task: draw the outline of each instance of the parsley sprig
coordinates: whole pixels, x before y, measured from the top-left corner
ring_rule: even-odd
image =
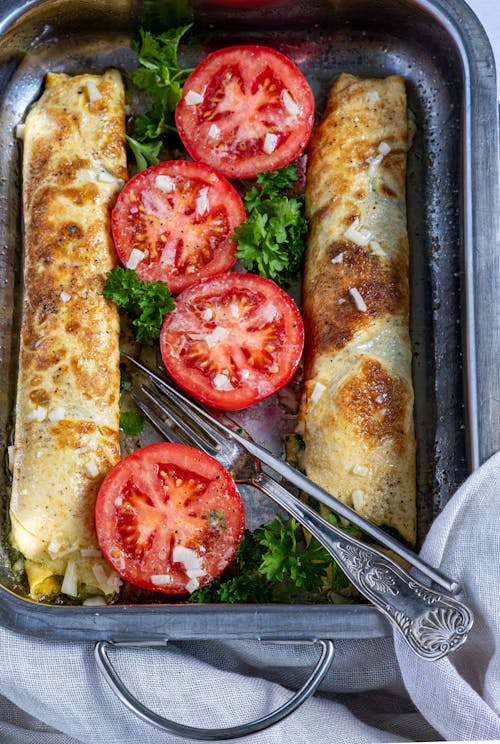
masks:
[[[135,271],[117,266],[106,274],[106,281],[103,292],[105,296],[117,304],[121,312],[128,314],[137,342],[152,346],[159,337],[161,325],[165,314],[174,308],[173,298],[166,284],[160,281],[153,282],[143,281],[138,278]]]
[[[234,239],[238,246],[236,256],[247,270],[272,279],[282,287],[288,287],[293,281],[300,267],[305,245],[307,222],[304,212],[303,199],[293,195],[295,185],[299,178],[296,165],[292,164],[273,171],[265,171],[257,175],[257,183],[248,190],[243,199],[248,219],[235,229]]]
[[[134,137],[127,137],[128,143],[136,159],[139,170],[159,162],[158,156],[162,146],[162,137],[176,131],[174,116],[175,108],[181,97],[183,84],[193,68],[181,67],[178,60],[178,50],[180,41],[193,24],[189,24],[170,29],[158,35],[141,28],[139,40],[133,42],[133,49],[137,52],[139,65],[131,74],[131,78],[136,87],[149,95],[151,106],[149,111],[139,114],[134,121]]]
[[[272,521],[251,532],[247,530],[235,556],[235,575],[226,575],[218,578],[206,586],[194,591],[188,599],[192,602],[204,603],[217,602],[250,602],[263,603],[282,600],[289,601],[291,596],[303,601],[309,601],[328,590],[343,591],[350,583],[330,555],[313,536],[307,542],[300,524],[292,517],[285,519],[277,517]],[[331,520],[338,524],[338,518],[332,515]]]

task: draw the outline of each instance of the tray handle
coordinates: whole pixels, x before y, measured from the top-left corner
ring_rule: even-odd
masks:
[[[124,642],[101,641],[97,642],[94,649],[94,654],[98,668],[115,694],[133,713],[146,722],[162,730],[182,737],[208,741],[227,739],[245,736],[267,728],[279,722],[292,713],[310,697],[314,694],[328,671],[333,660],[334,652],[333,640],[319,640],[312,641],[291,641],[291,643],[316,643],[321,649],[320,657],[307,681],[290,699],[277,709],[253,721],[232,727],[207,729],[181,724],[159,715],[142,704],[124,684],[112,664],[108,655],[108,647],[145,647],[155,645],[165,645],[167,641],[157,642]]]

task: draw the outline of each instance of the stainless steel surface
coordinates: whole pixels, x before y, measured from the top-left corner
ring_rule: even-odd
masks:
[[[159,417],[142,399],[135,398],[138,405],[151,422],[168,441],[184,443],[199,448],[224,463],[238,484],[245,483],[257,487],[298,520],[327,550],[360,593],[385,615],[414,652],[421,658],[435,660],[443,657],[463,644],[473,623],[472,613],[464,604],[453,598],[431,590],[413,578],[392,560],[372,546],[367,546],[331,524],[261,468],[262,461],[323,504],[328,496],[328,505],[337,513],[353,521],[354,516],[359,527],[370,534],[373,526],[351,510],[345,513],[343,505],[287,464],[280,461],[265,449],[254,444],[244,430],[236,431],[225,419],[214,418],[206,409],[199,407],[154,372],[139,365],[153,383],[153,387],[142,386],[142,390],[161,414]],[[403,546],[380,531],[385,546],[401,555]],[[409,556],[412,563],[432,578],[435,572],[414,554]],[[440,583],[446,583],[449,590],[457,590],[457,584],[439,575]],[[126,358],[137,364],[130,356]]]
[[[162,730],[176,735],[192,739],[210,741],[231,739],[251,734],[274,725],[288,716],[313,695],[321,683],[329,669],[333,660],[334,652],[333,641],[320,641],[315,642],[321,647],[321,655],[311,674],[302,687],[287,701],[277,709],[253,721],[226,728],[198,728],[176,722],[159,715],[148,708],[136,698],[124,684],[114,668],[108,656],[108,647],[133,646],[146,646],[152,644],[144,643],[109,644],[105,642],[100,642],[96,644],[94,653],[98,668],[117,697],[134,713],[145,721]]]
[[[498,130],[494,60],[483,30],[462,0],[313,0],[277,1],[245,8],[197,0],[192,7],[194,24],[190,43],[180,50],[187,64],[199,60],[208,49],[242,41],[271,44],[292,57],[305,73],[315,93],[318,115],[322,110],[327,92],[339,72],[381,76],[398,72],[406,77],[409,103],[418,126],[408,162],[408,219],[411,253],[412,334],[416,399],[415,416],[418,451],[418,522],[420,543],[435,516],[471,470],[499,448],[500,441],[500,285],[498,238]],[[21,254],[20,151],[14,135],[15,127],[41,91],[45,71],[102,70],[112,64],[127,73],[136,65],[129,42],[141,23],[150,21],[157,32],[169,21],[179,22],[179,8],[186,3],[124,0],[3,0],[0,9],[0,428],[0,445],[4,453],[11,437],[17,357]],[[125,599],[116,606],[100,608],[38,605],[17,593],[3,546],[0,550],[0,623],[40,636],[64,639],[124,640],[178,638],[371,638],[389,634],[389,625],[372,606],[193,606],[157,600],[131,606]],[[262,442],[262,416],[276,413],[272,403],[258,406],[243,422],[256,441]],[[2,472],[3,514],[1,531],[5,537],[9,478],[7,468]]]

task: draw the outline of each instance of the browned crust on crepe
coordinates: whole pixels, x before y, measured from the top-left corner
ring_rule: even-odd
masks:
[[[395,528],[410,544],[415,542],[415,450],[409,326],[408,246],[405,193],[408,130],[405,85],[401,76],[363,80],[343,74],[332,88],[324,115],[311,140],[306,179],[306,211],[310,225],[303,280],[303,310],[306,333],[305,382],[297,426],[305,441],[300,463],[309,477],[373,522]]]
[[[23,156],[24,272],[23,310],[16,408],[15,452],[11,506],[11,543],[24,554],[32,596],[47,595],[58,591],[70,560],[79,584],[99,586],[94,570],[97,565],[109,576],[110,570],[98,552],[94,524],[94,502],[103,477],[119,458],[119,322],[116,307],[102,296],[106,273],[117,263],[110,233],[110,211],[126,176],[124,93],[120,73],[111,69],[102,75],[82,75],[48,74],[43,95],[30,110],[25,121]]]

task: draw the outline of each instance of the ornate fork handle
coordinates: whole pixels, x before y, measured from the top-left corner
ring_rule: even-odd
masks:
[[[345,534],[291,494],[278,483],[263,472],[252,479],[252,484],[268,495],[306,527],[335,559],[355,587],[381,611],[385,614],[417,655],[428,660],[437,660],[464,643],[473,622],[473,615],[467,607],[454,598],[425,587],[407,573],[397,564],[382,553]]]

